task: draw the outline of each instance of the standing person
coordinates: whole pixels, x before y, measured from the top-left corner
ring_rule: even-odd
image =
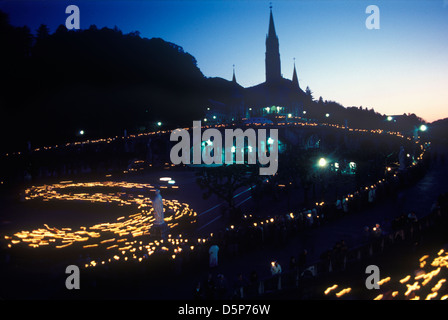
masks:
[[[280,289],[281,285],[281,277],[282,269],[280,265],[277,261],[273,261],[272,263],[271,261],[271,272],[272,276],[271,280],[270,285],[272,285],[272,289],[275,290]]]
[[[348,203],[347,198],[343,198],[342,203],[343,211],[344,213],[348,213]]]
[[[342,201],[340,197],[338,197],[336,201],[335,207],[336,207],[337,214],[341,214],[343,212],[343,208]]]
[[[248,283],[247,282],[247,281],[243,275],[243,273],[239,273],[239,274],[236,280],[235,279],[234,288],[233,299],[243,299],[245,294],[244,293],[244,288],[246,288]]]
[[[298,264],[295,257],[293,256],[291,256],[290,261],[290,271],[296,271],[298,267]]]
[[[226,299],[228,295],[227,292],[228,291],[228,287],[227,280],[223,274],[218,274],[217,279],[216,288],[217,298],[220,299]]]
[[[210,274],[209,272],[208,277],[204,286],[205,291],[204,298],[208,300],[213,300],[215,297],[215,293],[216,287],[215,282],[211,273]]]
[[[219,247],[215,244],[213,244],[209,249],[209,264],[210,268],[214,268],[218,266],[218,257]]]
[[[372,205],[374,203],[376,196],[375,188],[371,188],[368,193],[368,201],[369,205]]]
[[[197,284],[195,289],[193,295],[194,300],[201,300],[203,297],[203,290],[201,286],[201,282],[199,281]]]
[[[280,265],[277,261],[273,261],[272,263],[271,261],[271,273],[273,276],[278,275],[280,275],[282,273],[282,269]]]

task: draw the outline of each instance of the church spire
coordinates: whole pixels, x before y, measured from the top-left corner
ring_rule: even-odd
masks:
[[[232,82],[234,83],[238,83],[236,82],[235,69],[235,65],[233,65],[233,73]]]
[[[270,13],[269,26],[268,33],[266,39],[266,55],[265,59],[266,69],[266,82],[271,83],[279,81],[281,78],[281,70],[279,48],[279,43],[277,35],[276,36],[274,21],[272,11],[272,5],[270,5]]]
[[[296,70],[295,61],[295,57],[294,59],[294,66],[292,79],[292,83],[294,88],[299,88],[299,84]]]
[[[272,4],[270,4],[270,18],[269,22],[268,37],[277,37],[275,30],[274,20],[273,19],[272,8]]]

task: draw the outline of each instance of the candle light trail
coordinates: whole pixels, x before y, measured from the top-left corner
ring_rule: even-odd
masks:
[[[445,291],[441,293],[440,300],[448,299],[448,295],[444,294],[448,289],[445,284],[447,281],[443,276],[447,274],[448,264],[448,253],[441,249],[437,253],[431,264],[426,264],[426,270],[419,269],[416,276],[414,278],[415,281],[411,284],[407,283],[411,278],[411,274],[405,277],[395,281],[392,281],[391,277],[387,277],[377,282],[381,287],[387,283],[387,288],[371,299],[375,300],[383,300],[396,298],[402,292],[403,297],[410,300],[420,300],[421,298],[427,300],[438,299],[440,291]],[[350,294],[352,289],[348,288],[345,288],[334,295],[338,298]],[[330,292],[337,288],[337,283],[332,286],[327,288],[324,292],[325,296],[330,296]],[[431,288],[425,287],[428,283],[438,277],[438,279],[436,284]],[[423,262],[427,261],[430,255],[423,255],[418,261],[418,265]],[[436,269],[429,270],[432,266]],[[419,295],[415,294],[419,291]]]
[[[43,224],[43,227],[32,230],[23,230],[10,235],[5,235],[4,239],[9,242],[8,247],[26,245],[31,248],[52,247],[57,250],[81,244],[80,248],[94,250],[93,254],[101,256],[110,256],[109,250],[113,250],[113,259],[119,260],[118,252],[127,257],[129,253],[140,252],[140,257],[134,256],[139,261],[152,254],[157,250],[169,251],[174,250],[180,251],[179,243],[186,243],[187,239],[175,239],[171,237],[161,246],[163,239],[144,245],[139,240],[142,236],[151,235],[154,218],[154,210],[150,199],[141,195],[134,195],[134,189],[147,191],[155,189],[152,185],[126,182],[114,182],[110,181],[100,182],[74,183],[70,181],[65,181],[57,184],[36,186],[25,189],[25,201],[73,201],[95,203],[112,203],[117,205],[130,207],[130,211],[138,211],[127,216],[121,216],[114,221],[99,223],[88,227],[82,226],[77,230],[68,227],[62,228],[51,227],[47,224]],[[165,211],[165,222],[171,231],[179,226],[196,222],[197,213],[186,204],[175,200],[163,199]],[[104,193],[97,191],[101,188],[113,188],[121,191]],[[84,265],[86,267],[95,267],[97,263]],[[76,192],[80,188],[83,192]],[[92,189],[95,192],[87,192]]]

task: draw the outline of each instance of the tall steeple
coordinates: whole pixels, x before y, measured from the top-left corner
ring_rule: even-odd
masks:
[[[277,35],[276,36],[274,21],[272,11],[272,4],[270,7],[270,16],[268,33],[266,39],[266,55],[265,59],[266,69],[266,82],[271,83],[276,82],[281,79],[281,70],[279,48],[279,43]]]
[[[233,65],[233,73],[232,82],[234,83],[238,83],[236,82],[235,69],[235,65]]]
[[[296,69],[295,62],[295,57],[294,59],[294,66],[292,80],[293,88],[295,89],[300,88],[299,85]]]
[[[273,18],[272,9],[272,5],[270,5],[270,18],[269,25],[268,36],[275,37],[276,37],[275,27]]]

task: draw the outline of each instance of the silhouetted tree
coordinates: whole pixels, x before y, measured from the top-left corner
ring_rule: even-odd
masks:
[[[47,25],[43,24],[41,24],[37,30],[36,33],[36,40],[38,41],[46,39],[50,36],[50,31]]]

